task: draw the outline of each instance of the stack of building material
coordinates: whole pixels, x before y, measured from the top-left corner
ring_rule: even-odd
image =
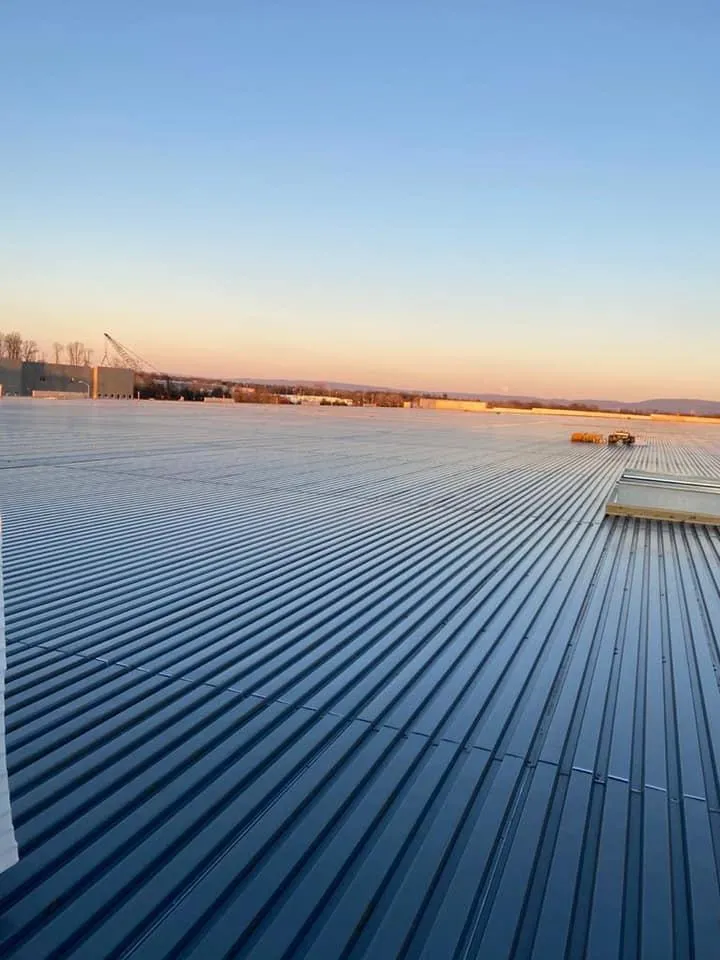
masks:
[[[605,442],[603,434],[582,432],[576,432],[571,435],[571,442],[577,442],[601,444]]]

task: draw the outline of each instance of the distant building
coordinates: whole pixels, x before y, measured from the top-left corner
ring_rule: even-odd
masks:
[[[0,384],[2,387],[2,394],[10,396],[23,396],[22,383],[23,367],[24,365],[22,361],[6,360],[0,360]]]
[[[5,396],[46,397],[83,396],[100,399],[128,399],[134,396],[134,371],[124,368],[79,366],[44,362],[0,360],[0,393]]]
[[[422,397],[412,402],[414,406],[423,409],[452,410],[460,411],[475,412],[485,411],[489,408],[487,402],[481,401],[441,398],[428,398]]]
[[[134,391],[135,375],[132,370],[125,368],[104,367],[100,366],[92,368],[92,397],[99,399],[132,399]]]
[[[297,405],[301,405],[305,404],[312,405],[332,405],[353,406],[353,400],[348,398],[343,398],[330,395],[285,394],[279,395],[287,402]]]

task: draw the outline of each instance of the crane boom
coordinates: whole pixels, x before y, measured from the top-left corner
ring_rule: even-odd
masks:
[[[101,366],[108,357],[108,351],[122,365],[133,370],[136,375],[136,385],[138,380],[146,380],[159,379],[164,381],[166,398],[170,399],[173,395],[172,381],[169,374],[160,372],[156,367],[122,344],[106,332],[104,336],[106,341],[106,347]]]
[[[122,344],[107,333],[103,333],[105,338],[112,351],[119,360],[127,367],[138,373],[142,373],[149,370],[158,373],[155,367],[151,364]],[[107,356],[107,345],[106,350],[105,356]]]

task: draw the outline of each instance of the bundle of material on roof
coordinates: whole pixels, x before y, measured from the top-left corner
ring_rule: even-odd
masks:
[[[571,435],[571,442],[577,442],[601,444],[605,442],[603,434],[582,432],[576,432]]]
[[[720,525],[720,481],[709,478],[669,475],[634,470],[624,472],[618,481],[606,506],[606,514],[701,524]]]
[[[2,568],[2,554],[1,549],[2,529],[0,521],[0,872],[6,869],[18,862],[18,852],[12,820],[6,756],[5,735],[5,687],[6,655]]]

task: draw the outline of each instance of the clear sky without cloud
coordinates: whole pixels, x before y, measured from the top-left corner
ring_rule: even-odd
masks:
[[[574,397],[720,396],[717,373],[720,350],[720,7],[710,0],[316,0],[28,0],[2,4],[0,18],[0,329],[19,329],[48,349],[54,340],[83,339],[101,355],[104,329],[162,367],[185,372],[251,377],[305,377],[446,390],[502,391]]]

